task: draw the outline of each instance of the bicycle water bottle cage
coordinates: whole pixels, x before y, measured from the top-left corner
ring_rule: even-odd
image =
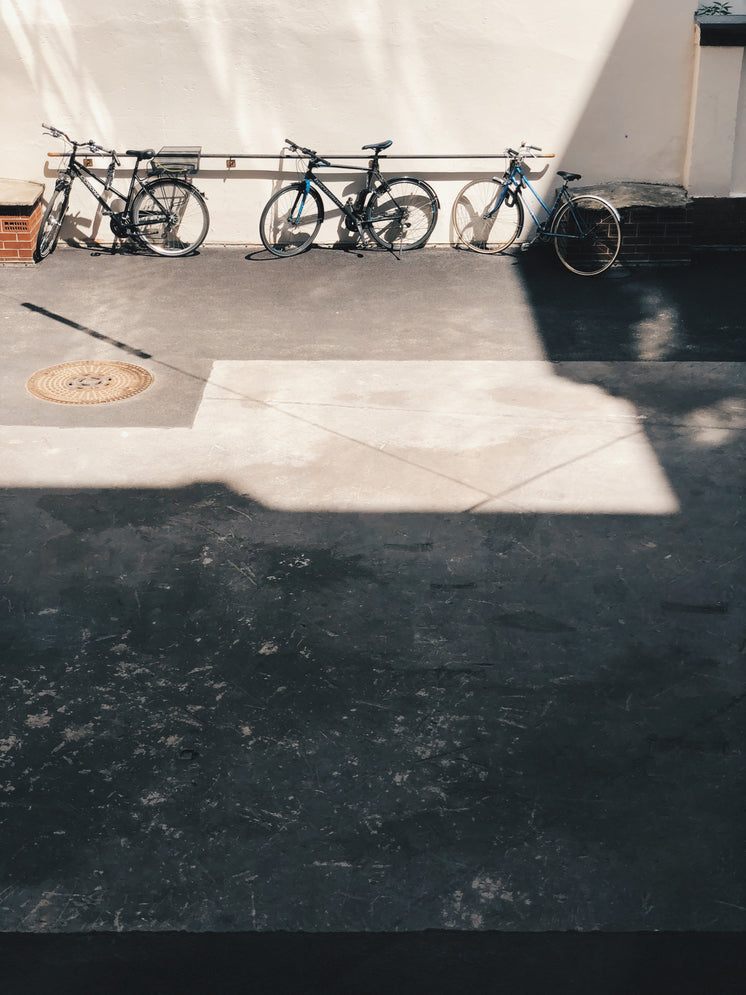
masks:
[[[379,152],[391,146],[394,141],[390,139],[385,141],[377,143],[370,144],[362,147],[362,151],[371,150],[377,151]]]

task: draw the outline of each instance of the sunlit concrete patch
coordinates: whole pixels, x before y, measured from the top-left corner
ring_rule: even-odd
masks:
[[[652,450],[635,407],[595,385],[564,379],[546,362],[463,361],[359,362],[334,361],[318,362],[216,362],[194,427],[200,431],[231,432],[237,447],[244,438],[252,459],[232,483],[273,507],[295,510],[311,507],[332,510],[457,510],[672,514],[679,505]]]
[[[603,440],[600,435],[573,435],[571,446],[564,446],[561,438],[552,452],[553,460],[547,458],[544,469],[538,462],[536,473],[474,509],[483,512],[513,511],[589,513],[672,514],[679,510],[678,502],[652,448],[643,432],[638,431],[631,435]]]
[[[215,363],[192,429],[102,428],[59,429],[23,427],[3,429],[5,460],[1,481],[4,486],[106,487],[174,487],[217,480],[269,507],[287,511],[378,512],[504,512],[673,514],[679,503],[648,439],[645,421],[632,403],[576,376],[558,376],[557,368],[544,362],[223,361]]]

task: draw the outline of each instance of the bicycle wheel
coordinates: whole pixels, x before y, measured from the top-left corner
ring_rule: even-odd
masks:
[[[53,252],[57,244],[64,216],[66,212],[70,194],[70,186],[63,188],[56,188],[53,193],[45,211],[38,234],[34,257],[37,262],[45,258]]]
[[[603,272],[613,264],[619,254],[621,243],[621,230],[617,214],[610,204],[597,196],[582,195],[574,197],[559,210],[551,228],[555,238],[555,249],[560,260],[571,272],[585,276],[594,276]]]
[[[305,183],[298,183],[280,189],[272,196],[263,209],[260,220],[260,236],[265,249],[279,256],[290,256],[299,254],[309,249],[321,226],[324,216],[323,204],[317,191],[311,186],[306,192]]]
[[[388,181],[371,196],[367,207],[365,223],[373,238],[381,248],[408,250],[419,248],[426,243],[436,224],[438,213],[438,203],[435,195],[428,185],[418,179],[403,177],[398,177]]]
[[[209,225],[209,215],[203,196],[184,180],[163,177],[149,181],[136,197],[132,210],[133,225],[137,230],[137,238],[154,253],[165,256],[183,256],[196,250],[205,239]]]
[[[501,252],[506,249],[516,240],[522,229],[524,217],[523,204],[510,190],[496,209],[503,192],[503,182],[496,179],[475,179],[466,184],[455,200],[452,211],[452,221],[459,241],[468,248],[479,253],[492,254]]]

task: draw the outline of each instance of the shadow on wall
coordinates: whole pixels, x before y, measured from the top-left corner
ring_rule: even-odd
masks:
[[[28,74],[36,112],[116,147],[192,144],[227,154],[280,151],[285,135],[330,152],[355,151],[365,142],[392,136],[400,153],[498,152],[524,138],[557,152],[556,167],[577,170],[591,183],[615,178],[679,180],[687,124],[688,88],[675,82],[689,77],[691,17],[671,0],[671,31],[660,45],[661,6],[622,0],[589,25],[572,37],[566,17],[547,6],[532,30],[523,17],[513,16],[509,31],[500,31],[500,9],[476,4],[464,12],[445,3],[425,17],[426,4],[397,5],[389,0],[372,0],[337,17],[332,4],[299,10],[296,5],[259,2],[248,8],[232,0],[218,0],[206,11],[192,0],[149,6],[149,16],[161,18],[155,31],[138,10],[117,13],[104,27],[91,0],[83,0],[74,11],[62,5],[30,6],[9,0],[2,7],[4,24],[21,72]],[[261,169],[223,170],[205,168],[215,241],[257,243],[256,223],[271,188],[253,180],[278,179],[280,174]],[[473,175],[498,173],[502,163],[390,161],[388,175],[414,172],[436,185],[444,208],[433,241],[449,241],[448,211],[459,186]],[[72,208],[79,221],[67,223],[78,235],[91,216],[84,193],[74,190]],[[100,41],[109,31],[117,43],[108,62]],[[236,224],[236,202],[243,204],[248,223]],[[106,89],[106,79],[127,79],[127,85]],[[30,146],[41,149],[35,124]],[[329,242],[337,230],[333,221],[328,228]],[[525,34],[534,44],[520,45]]]
[[[585,181],[592,183],[630,179],[638,181],[677,184],[682,182],[688,130],[694,59],[694,1],[689,12],[679,0],[669,0],[670,16],[667,22],[663,20],[660,6],[634,0],[604,61],[601,70],[564,142],[563,168],[580,171]],[[666,86],[662,81],[670,75],[682,81],[680,86]],[[609,148],[614,150],[614,162],[609,161]]]
[[[684,87],[661,85],[656,74],[661,65],[660,13],[638,0],[619,1],[614,10],[577,32],[548,4],[534,25],[514,15],[507,31],[499,8],[440,6],[435,15],[425,4],[400,5],[388,0],[373,0],[336,17],[334,4],[299,10],[297,5],[258,2],[249,9],[233,0],[215,0],[207,10],[190,0],[149,9],[149,18],[160,17],[156,31],[137,10],[120,13],[102,26],[94,3],[84,0],[74,11],[57,4],[30,8],[17,0],[3,4],[3,21],[15,54],[43,113],[93,133],[103,144],[198,144],[220,151],[272,151],[288,134],[303,144],[349,149],[390,135],[403,152],[496,151],[525,138],[579,155],[572,168],[598,171],[609,179],[608,150],[632,147],[623,171],[639,176],[641,166],[667,152],[672,119],[686,132]],[[681,5],[671,0],[672,35],[666,37],[666,50],[689,52],[684,31],[691,32],[691,18],[681,19]],[[110,79],[127,79],[127,87],[105,88]],[[609,37],[626,11],[626,18],[614,42]],[[575,141],[564,138],[581,121]],[[534,47],[521,44],[524,37],[534,39]],[[669,60],[661,63],[669,75],[673,69]],[[113,41],[109,54],[100,40]],[[605,67],[593,68],[608,54]]]

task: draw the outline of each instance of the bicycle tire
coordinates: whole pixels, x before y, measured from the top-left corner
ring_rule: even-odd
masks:
[[[159,255],[174,257],[183,256],[193,252],[204,242],[209,226],[209,213],[203,197],[192,185],[182,179],[159,177],[146,183],[135,199],[132,209],[132,220],[137,238],[146,248]],[[168,219],[164,215],[164,208],[168,213]]]
[[[427,242],[437,222],[438,202],[433,190],[423,181],[407,177],[397,177],[387,181],[374,192],[368,203],[365,218],[366,229],[378,245],[385,249],[411,250],[422,247]]]
[[[324,210],[321,198],[312,186],[306,192],[305,183],[300,182],[282,188],[271,197],[263,209],[260,219],[260,236],[265,249],[280,257],[298,255],[310,248],[323,222]],[[301,197],[305,193],[300,219],[296,220],[294,215],[301,203]]]
[[[596,276],[607,270],[617,259],[621,245],[621,230],[618,216],[612,205],[596,195],[580,195],[571,197],[570,202],[561,207],[553,221],[551,230],[554,235],[555,249],[558,257],[566,268],[577,275]]]
[[[524,212],[521,200],[513,192],[508,192],[497,210],[493,214],[489,213],[501,196],[504,185],[502,179],[474,179],[463,187],[454,202],[452,213],[452,223],[458,239],[467,249],[484,254],[495,254],[504,251],[517,239],[523,228]]]
[[[39,230],[33,258],[38,262],[50,255],[56,248],[70,196],[70,186],[63,188],[55,188],[43,216]]]

